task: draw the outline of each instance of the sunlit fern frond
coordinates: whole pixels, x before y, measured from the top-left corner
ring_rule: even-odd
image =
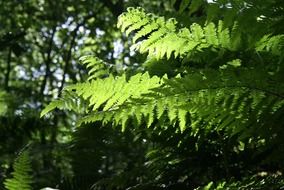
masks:
[[[154,77],[150,78],[148,74],[136,74],[127,81],[125,76],[108,78],[74,85],[65,89],[68,91],[76,92],[77,96],[88,102],[89,110],[86,116],[79,120],[79,124],[100,121],[105,124],[110,122],[115,126],[122,126],[123,130],[129,121],[134,122],[139,125],[143,123],[149,127],[157,120],[161,121],[166,120],[173,124],[178,124],[180,131],[184,131],[187,127],[197,131],[199,126],[207,126],[208,130],[215,129],[229,131],[234,134],[244,130],[246,126],[253,125],[266,125],[267,123],[264,118],[278,114],[283,109],[284,101],[282,88],[277,89],[270,87],[269,81],[264,81],[260,82],[263,76],[269,77],[269,74],[261,70],[244,69],[237,73],[233,70],[222,70],[218,71],[207,69],[197,72],[193,72],[183,77],[178,76],[171,79]]]
[[[125,74],[117,77],[110,75],[105,78],[101,78],[69,86],[65,90],[73,93],[87,103],[88,107],[86,116],[81,119],[79,123],[100,121],[104,124],[111,123],[115,126],[120,125],[124,129],[130,121],[134,122],[139,125],[144,124],[150,128],[155,121],[167,120],[172,124],[178,124],[180,131],[190,128],[197,131],[199,126],[206,126],[208,130],[215,129],[229,131],[231,135],[243,131],[248,126],[267,125],[266,117],[278,117],[279,113],[283,108],[283,90],[281,80],[283,79],[281,71],[268,72],[265,68],[261,69],[254,67],[250,68],[242,67],[242,61],[236,58],[217,69],[206,69],[190,70],[173,78],[159,77],[155,76],[151,77],[147,72],[143,74],[139,73],[128,78]],[[165,56],[169,59],[173,53],[175,57],[190,56],[196,52],[204,52],[204,56],[210,51],[221,50],[236,51],[240,37],[236,32],[237,24],[234,25],[231,31],[223,26],[222,20],[216,25],[210,22],[203,27],[195,23],[189,28],[178,29],[176,20],[172,19],[167,20],[162,17],[158,17],[153,14],[147,14],[142,8],[130,8],[119,17],[118,27],[128,35],[133,32],[134,49],[142,52],[146,52],[152,57],[160,59]],[[256,50],[279,54],[282,47],[279,41],[283,36],[266,36],[254,46]],[[63,107],[64,101],[56,103],[43,111],[43,115],[56,107]]]
[[[221,20],[217,26],[213,23],[209,23],[203,27],[196,23],[192,24],[190,28],[183,28],[179,29],[177,25],[178,24],[176,20],[172,18],[167,20],[163,17],[159,17],[153,14],[147,14],[142,8],[129,8],[128,11],[120,16],[117,25],[127,35],[134,32],[132,49],[140,51],[142,53],[146,52],[150,55],[159,59],[165,56],[169,59],[173,53],[174,57],[184,56],[194,52],[195,51],[202,51],[207,48],[215,48],[219,49],[222,48],[232,50],[231,45],[231,38],[229,28],[224,28]]]

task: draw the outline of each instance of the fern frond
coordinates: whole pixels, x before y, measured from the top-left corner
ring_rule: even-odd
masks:
[[[115,126],[121,126],[124,131],[127,121],[131,120],[135,123],[140,125],[144,122],[147,127],[150,127],[157,118],[158,109],[162,108],[157,106],[163,104],[163,113],[160,118],[161,121],[163,116],[169,118],[171,123],[178,122],[178,117],[184,125],[185,123],[182,111],[180,113],[178,110],[179,105],[183,99],[180,95],[179,97],[165,97],[167,98],[155,97],[158,99],[153,99],[147,98],[147,100],[141,101],[135,101],[135,104],[131,103],[126,104],[117,109],[113,110],[94,112],[91,113],[79,120],[78,124],[80,125],[83,123],[91,123],[97,121],[101,121],[105,124],[107,123],[111,123]],[[182,128],[186,128],[183,125]],[[169,113],[166,115],[164,114]]]
[[[184,56],[197,50],[202,51],[208,47],[221,48],[231,50],[230,45],[230,41],[231,39],[229,29],[223,27],[222,21],[221,20],[216,28],[215,23],[209,23],[203,28],[199,25],[195,23],[191,25],[190,30],[187,28],[178,29],[176,20],[172,18],[166,21],[164,17],[158,17],[152,14],[146,14],[144,10],[140,8],[137,9],[133,8],[129,8],[127,12],[122,14],[119,18],[118,24],[117,26],[123,31],[127,30],[126,35],[128,35],[133,32],[134,33],[132,50],[137,50],[143,53],[147,52],[151,56],[161,59],[165,56],[169,59],[173,53],[175,57]]]
[[[270,86],[269,81],[263,80],[263,76],[267,76],[267,80],[273,78],[281,80],[280,72],[271,76],[263,69],[254,68],[254,69],[239,68],[240,64],[240,60],[233,60],[220,70],[205,69],[198,71],[193,71],[183,77],[179,76],[170,79],[155,77],[150,77],[148,73],[141,74],[137,74],[127,79],[126,75],[115,77],[111,75],[107,78],[94,80],[69,86],[65,90],[76,94],[73,96],[75,103],[80,96],[83,102],[87,102],[89,109],[86,116],[79,120],[78,124],[99,121],[104,124],[111,123],[115,126],[122,126],[123,131],[126,126],[127,122],[133,122],[139,125],[144,124],[149,128],[155,120],[166,121],[172,124],[178,124],[181,132],[190,127],[194,133],[198,129],[197,126],[206,126],[209,132],[213,128],[217,130],[227,131],[232,135],[243,132],[246,126],[258,126],[267,125],[267,121],[263,120],[269,115],[277,115],[279,111],[283,109],[284,103],[284,93],[279,80],[279,85],[277,89]],[[65,109],[68,101],[60,100],[60,101],[52,103],[43,111],[42,115],[56,107]],[[239,72],[235,72],[237,68]]]
[[[206,125],[209,131],[212,127],[221,130],[230,131],[230,134],[238,133],[244,130],[246,126],[253,125],[251,126],[264,125],[268,123],[262,120],[267,115],[275,115],[279,110],[283,109],[284,103],[283,92],[270,91],[256,83],[261,79],[251,77],[250,69],[242,71],[241,77],[235,73],[230,71],[223,71],[205,70],[200,73],[192,73],[184,77],[178,77],[171,79],[163,79],[163,85],[157,78],[156,85],[151,85],[137,95],[135,91],[132,91],[127,88],[122,88],[123,93],[129,92],[119,102],[119,96],[115,97],[117,103],[110,107],[102,107],[99,111],[98,109],[103,103],[109,101],[116,90],[112,91],[110,96],[100,102],[96,97],[92,101],[100,104],[91,113],[80,120],[79,124],[97,121],[101,121],[104,123],[113,123],[113,125],[120,125],[124,128],[129,120],[131,120],[138,124],[145,123],[148,127],[157,119],[161,121],[166,119],[172,124],[178,123],[181,131],[189,127],[195,130],[197,125]],[[132,83],[139,87],[138,83],[130,79],[127,83]],[[92,99],[90,94],[84,97]],[[84,87],[76,90],[84,91]],[[263,73],[258,76],[263,77]],[[109,83],[104,80],[104,84]]]
[[[133,76],[127,81],[126,77],[125,75],[117,77],[110,75],[110,77],[103,79],[94,80],[89,82],[73,85],[66,88],[66,90],[71,91],[75,91],[77,95],[81,97],[85,100],[89,100],[89,107],[92,107],[92,110],[99,110],[100,107],[104,111],[115,109],[120,106],[124,104],[125,102],[131,98],[140,98],[142,94],[149,93],[149,89],[157,87],[161,85],[161,79],[158,77],[150,77],[148,73],[141,74],[140,73]]]
[[[152,77],[147,73],[142,74],[140,73],[133,76],[128,80],[127,80],[125,75],[117,77],[111,75],[107,78],[94,80],[87,82],[70,86],[65,88],[65,94],[69,95],[52,102],[42,111],[41,116],[43,116],[49,112],[56,108],[60,109],[64,109],[76,111],[76,109],[80,109],[89,110],[77,104],[80,103],[87,102],[88,106],[92,111],[91,116],[87,116],[84,120],[86,122],[92,121],[92,122],[100,120],[106,123],[113,119],[117,125],[122,125],[124,126],[128,119],[128,115],[137,111],[131,108],[132,109],[121,109],[121,107],[128,103],[132,99],[141,99],[142,95],[149,93],[151,88],[156,88],[162,85],[162,79],[158,77]],[[153,121],[153,114],[149,113],[147,107],[142,107],[147,115],[152,115],[149,119],[149,123]],[[138,116],[139,111],[137,113],[137,118],[143,115]],[[79,124],[83,122],[80,120]]]
[[[107,77],[109,73],[107,66],[107,63],[106,63],[100,59],[94,56],[90,56],[84,56],[80,58],[80,60],[81,64],[87,66],[85,67],[89,70],[88,73],[88,80],[93,80],[98,78]]]
[[[270,115],[274,115],[283,109],[283,91],[271,87],[268,81],[263,79],[277,79],[277,74],[270,76],[265,69],[253,68],[255,69],[241,68],[242,60],[236,58],[222,66],[217,70],[202,69],[169,79],[156,77],[150,77],[148,73],[133,75],[129,79],[124,75],[117,77],[111,75],[106,78],[98,78],[94,80],[69,86],[64,90],[74,93],[89,105],[87,115],[81,119],[78,123],[100,121],[104,124],[111,123],[115,126],[120,125],[123,130],[128,122],[134,122],[139,125],[144,123],[148,128],[156,121],[165,121],[171,124],[178,124],[181,132],[190,127],[193,131],[198,130],[197,126],[205,126],[209,131],[213,128],[217,130],[230,131],[231,135],[242,132],[247,126],[265,125],[268,123],[263,119]],[[238,49],[241,36],[237,33],[238,26],[235,22],[231,32],[220,20],[217,26],[213,23],[209,23],[203,27],[197,24],[193,24],[188,28],[178,29],[176,20],[172,19],[166,20],[162,17],[158,17],[153,14],[146,14],[142,8],[129,8],[127,12],[122,14],[119,18],[118,25],[122,31],[126,31],[127,35],[133,33],[134,49],[146,53],[155,58],[160,59],[165,56],[169,59],[172,55],[177,56],[190,56],[197,52],[202,52],[208,49],[219,49],[233,51]],[[276,52],[282,46],[275,42],[281,37],[264,37],[256,47],[257,51],[267,50]],[[51,105],[48,111],[57,106]],[[65,107],[57,102],[58,107]]]
[[[71,91],[64,90],[61,97],[55,100],[54,100],[50,103],[41,111],[40,116],[41,117],[42,117],[52,111],[57,108],[57,109],[62,110],[66,110],[73,111],[77,113],[85,113],[86,111],[86,102],[81,98]]]
[[[225,129],[237,133],[244,129],[245,126],[255,126],[268,125],[267,121],[263,120],[268,115],[277,115],[283,108],[284,96],[284,92],[280,90],[270,89],[267,81],[267,86],[265,85],[265,81],[262,80],[262,84],[257,83],[266,75],[260,70],[255,71],[262,74],[258,76],[252,77],[252,70],[242,70],[241,75],[227,71],[223,73],[214,72],[213,70],[203,71],[203,74],[194,73],[182,78],[167,80],[165,82],[169,89],[164,91],[164,95],[168,94],[167,91],[174,92],[181,95],[184,94],[188,99],[187,103],[183,103],[179,109],[184,109],[191,115],[190,120],[195,124],[205,121],[210,129],[210,126],[215,127],[219,130]],[[163,90],[158,92],[163,94]]]
[[[15,161],[13,165],[14,172],[12,172],[12,174],[13,178],[9,179],[6,179],[4,183],[6,189],[9,190],[20,190],[18,189],[25,190],[30,190],[32,189],[31,184],[33,183],[33,179],[31,175],[32,169],[28,151],[23,151]]]
[[[273,36],[269,35],[265,35],[258,43],[257,41],[256,47],[256,51],[262,52],[260,51],[269,52],[270,52],[275,55],[279,55],[279,56],[283,55],[284,49],[284,35],[282,34],[280,35]]]

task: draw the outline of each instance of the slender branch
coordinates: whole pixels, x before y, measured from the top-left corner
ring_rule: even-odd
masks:
[[[41,85],[40,91],[40,95],[43,95],[44,93],[45,88],[46,86],[47,80],[50,75],[50,66],[51,62],[52,58],[51,60],[51,55],[53,43],[54,36],[56,32],[56,25],[55,25],[52,30],[51,36],[49,42],[47,54],[47,57],[45,63],[46,68],[45,71],[45,75]]]
[[[71,32],[72,37],[68,51],[65,59],[65,63],[63,71],[62,81],[61,81],[59,89],[58,88],[59,93],[58,97],[62,96],[61,95],[61,92],[65,84],[67,71],[68,71],[69,66],[72,56],[72,50],[75,44],[76,36],[77,38],[77,33],[80,27],[85,25],[85,24],[87,21],[95,16],[94,14],[89,14],[91,15],[86,16],[81,23],[77,25],[75,29]],[[109,0],[105,0],[107,1],[103,1],[103,4],[110,9],[110,10],[114,15],[115,16],[119,16],[123,11],[123,2],[124,1],[120,0],[116,3],[114,5],[113,2]]]
[[[60,93],[62,90],[64,86],[66,78],[67,70],[68,72],[69,63],[71,59],[73,46],[74,46],[76,37],[77,37],[77,32],[79,28],[79,24],[72,33],[72,37],[68,51],[66,56],[65,63],[63,70],[62,80],[61,81],[60,86],[58,90],[59,94],[58,96],[60,97],[61,93]]]
[[[91,14],[91,15],[86,16],[81,23],[78,24],[75,29],[71,32],[71,36],[72,36],[70,44],[65,60],[65,64],[63,70],[63,74],[62,79],[60,85],[58,89],[59,93],[58,97],[60,97],[61,96],[61,92],[65,84],[66,79],[66,75],[68,71],[69,65],[71,61],[72,55],[72,50],[75,45],[75,43],[77,36],[78,31],[81,26],[84,26],[87,21],[95,16],[96,15]]]
[[[50,76],[50,66],[52,58],[51,57],[52,48],[53,44],[54,36],[56,32],[56,25],[54,25],[48,44],[47,56],[46,58],[43,52],[43,60],[44,58],[46,68],[45,69],[45,73],[44,78],[41,85],[40,90],[40,98],[44,98],[44,91],[46,87],[48,77]],[[46,132],[44,128],[43,127],[40,131],[40,135],[41,143],[43,146],[46,146],[47,142],[46,137]],[[45,154],[42,154],[43,158],[43,162],[44,168],[48,168],[48,161],[46,158]]]
[[[7,59],[7,66],[5,75],[4,88],[8,93],[9,91],[9,81],[10,79],[11,65],[12,49],[12,47],[9,47]]]

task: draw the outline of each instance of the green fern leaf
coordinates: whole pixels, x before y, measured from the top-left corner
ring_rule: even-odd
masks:
[[[40,116],[41,117],[42,117],[48,113],[56,108],[64,108],[65,102],[66,101],[59,100],[55,100],[53,101],[41,111]]]
[[[186,119],[187,111],[182,109],[179,109],[178,111],[178,115],[180,130],[183,132],[186,128]]]
[[[214,46],[218,46],[219,44],[218,40],[217,35],[215,24],[211,23],[209,23],[209,24],[205,26],[204,30],[205,34],[204,33],[205,37],[205,38],[207,42],[207,43],[211,45],[212,44]]]
[[[131,50],[138,51],[141,53],[148,53],[152,57],[159,59],[162,59],[165,55],[168,60],[173,54],[175,57],[182,56],[192,56],[196,50],[202,52],[210,47],[221,49],[229,49],[231,40],[229,29],[223,27],[222,21],[220,22],[217,28],[214,23],[209,23],[203,28],[199,25],[195,23],[191,25],[190,30],[186,28],[177,29],[177,21],[172,18],[167,20],[163,17],[158,17],[152,14],[146,14],[143,9],[139,9],[131,8],[119,18],[119,26],[123,32],[127,28],[126,35],[132,32],[134,33],[133,42],[134,43],[131,47]],[[139,42],[138,39],[142,39]]]
[[[86,66],[87,69],[89,69],[88,74],[89,77],[88,78],[89,81],[92,80],[99,78],[100,78],[108,76],[109,72],[107,67],[107,63],[106,63],[103,61],[94,56],[84,56],[80,58],[80,60],[81,64]]]
[[[139,98],[143,94],[149,93],[150,88],[155,88],[161,85],[161,79],[157,77],[150,77],[148,73],[141,74],[139,73],[130,78],[128,82],[126,79],[126,76],[124,75],[120,77],[115,77],[111,76],[107,78],[103,79],[99,79],[84,83],[71,86],[65,89],[69,91],[74,91],[79,96],[83,98],[84,100],[89,101],[89,105],[94,111],[99,109],[102,105],[102,110],[105,111],[118,107],[122,105],[131,98]]]
[[[13,170],[12,174],[13,178],[7,179],[5,180],[4,184],[6,189],[9,190],[20,190],[18,189],[25,190],[31,190],[32,188],[31,186],[33,182],[33,178],[31,175],[32,170],[31,168],[31,164],[28,151],[23,151],[15,161],[13,165],[14,172]]]
[[[261,40],[260,38],[260,41],[256,43],[256,47],[255,49],[260,52],[263,51],[270,52],[275,55],[283,55],[284,49],[284,35],[282,34],[280,35],[274,35],[276,36],[267,35],[263,36]]]
[[[204,31],[200,25],[195,23],[193,23],[190,27],[192,33],[192,37],[194,41],[201,43],[205,36]]]
[[[62,97],[52,101],[41,111],[40,116],[41,117],[45,116],[47,114],[57,108],[57,109],[62,110],[66,110],[73,111],[77,113],[85,113],[86,111],[86,103],[83,99],[78,96],[73,92],[72,91],[68,91],[66,87],[62,93]],[[69,88],[73,87],[72,86],[72,85],[68,87]]]

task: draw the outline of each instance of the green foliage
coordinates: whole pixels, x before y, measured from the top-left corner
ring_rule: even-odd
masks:
[[[210,130],[215,129],[229,131],[230,136],[239,133],[246,133],[246,137],[250,135],[247,131],[247,126],[251,126],[272,125],[273,121],[266,123],[265,119],[268,115],[277,121],[283,107],[283,84],[281,84],[282,76],[281,70],[272,74],[265,70],[257,67],[252,69],[246,68],[239,69],[240,60],[236,59],[220,67],[219,71],[215,69],[204,69],[190,72],[182,77],[178,76],[171,79],[151,77],[146,73],[133,75],[127,80],[125,75],[118,77],[110,76],[104,79],[99,79],[67,87],[66,91],[75,92],[77,96],[88,102],[89,111],[87,116],[81,119],[78,123],[101,121],[106,124],[110,122],[116,125],[122,125],[123,130],[130,119],[140,125],[143,119],[148,127],[157,119],[161,122],[168,120],[173,124],[178,122],[181,132],[188,127],[192,128],[194,134],[200,125],[205,125]],[[185,28],[177,31],[176,22],[172,19],[167,21],[163,18],[150,14],[146,14],[143,9],[129,8],[127,12],[119,17],[118,26],[128,34],[135,31],[133,39],[136,49],[142,52],[147,51],[149,55],[161,59],[166,53],[168,60],[173,51],[176,58],[192,51],[202,51],[202,49],[212,47],[216,49],[217,47],[230,49],[231,39],[229,30],[223,27],[221,20],[216,28],[213,23],[209,23],[203,28],[197,24],[192,24],[190,30]],[[270,37],[266,36],[261,39],[256,48],[257,51],[266,51],[278,56],[282,50],[282,35]],[[84,58],[84,63],[87,63],[87,67],[92,67],[89,73],[92,77],[97,65],[97,59],[89,58]],[[43,115],[56,107],[64,108],[65,101],[57,100],[50,104],[42,113]],[[269,84],[269,80],[262,80],[266,78],[274,81],[279,85],[277,89]],[[148,36],[137,44],[138,38]],[[235,69],[229,67],[236,67]]]
[[[85,67],[89,70],[88,74],[89,76],[88,80],[96,79],[104,77],[107,77],[109,72],[108,73],[107,67],[107,63],[104,62],[96,57],[92,56],[84,56],[80,58],[81,64],[87,66]]]
[[[219,1],[208,6],[207,16],[210,17],[209,12],[213,5],[226,10],[224,16],[218,16],[219,10],[212,10],[217,18],[208,18],[205,25],[194,23],[187,27],[172,18],[166,19],[147,12],[141,8],[130,8],[119,17],[117,26],[132,40],[132,50],[149,55],[144,64],[145,68],[132,73],[125,72],[117,76],[106,69],[109,65],[94,57],[83,57],[83,63],[89,70],[89,81],[67,86],[62,92],[71,98],[62,97],[52,102],[42,111],[41,117],[56,108],[71,110],[84,115],[77,121],[79,126],[89,125],[115,127],[121,127],[122,131],[130,133],[135,136],[132,143],[141,136],[149,144],[144,153],[146,160],[141,168],[145,169],[145,174],[132,170],[128,172],[119,170],[112,176],[108,175],[95,183],[93,187],[110,189],[114,187],[134,189],[152,188],[163,189],[177,188],[181,185],[192,189],[197,188],[210,189],[235,188],[239,186],[254,188],[259,187],[263,188],[261,180],[255,176],[259,171],[279,172],[278,188],[282,183],[282,175],[284,154],[282,149],[284,135],[283,130],[284,93],[283,34],[267,28],[267,21],[274,22],[273,16],[262,22],[260,12],[264,12],[271,8],[269,3],[263,5],[258,12],[252,7],[253,3],[249,1]],[[184,12],[189,5],[197,9],[202,6],[196,2],[182,1],[179,13]],[[260,29],[259,33],[255,35],[255,28],[247,28],[247,24],[257,22],[256,29]],[[85,106],[83,112],[78,112],[75,108],[82,108],[81,104]],[[231,22],[225,19],[227,12],[230,16]],[[156,72],[150,69],[156,64]],[[247,16],[247,20],[240,19]],[[253,9],[252,13],[246,12]],[[270,23],[269,26],[277,26]]]
[[[179,122],[181,132],[185,130],[186,126],[199,130],[197,126],[201,124],[207,126],[208,130],[212,130],[211,127],[221,130],[229,131],[232,135],[244,131],[248,134],[246,128],[248,126],[271,125],[272,121],[267,122],[263,119],[270,115],[279,116],[278,112],[282,110],[284,103],[281,79],[282,81],[281,72],[276,72],[272,76],[264,70],[259,68],[250,69],[246,68],[242,69],[236,68],[226,68],[219,71],[211,69],[206,69],[199,72],[193,71],[183,77],[178,76],[174,78],[170,79],[154,77],[150,77],[147,73],[134,75],[127,80],[125,75],[118,77],[111,76],[104,79],[99,79],[83,83],[70,86],[65,89],[68,93],[74,93],[83,100],[88,102],[89,111],[89,115],[81,119],[78,123],[101,121],[106,124],[110,122],[116,125],[122,125],[124,130],[127,120],[131,119],[140,125],[142,119],[146,120],[147,126],[151,126],[155,119],[162,121],[166,119],[173,123]],[[63,108],[68,108],[68,101],[61,99],[53,102],[43,110],[42,115],[50,111],[56,107]],[[263,80],[263,77],[273,80],[281,85],[277,89],[269,85],[269,80]],[[227,66],[232,66],[234,62],[229,62]],[[186,120],[186,115],[190,116],[190,120]],[[255,73],[253,77],[250,73]]]
[[[236,189],[241,190],[254,189],[265,190],[269,190],[280,189],[284,187],[284,181],[282,177],[277,174],[267,174],[266,172],[262,172],[257,175],[246,178],[244,180],[240,181],[236,181],[232,180],[228,182],[221,182],[214,184],[214,182],[209,183],[204,187],[197,188],[196,190],[229,190],[233,189],[234,190]]]
[[[8,108],[7,107],[6,98],[7,100],[7,95],[4,91],[0,91],[0,116],[5,115],[5,113],[6,113]]]
[[[33,142],[37,153],[31,155],[36,172],[34,189],[39,189],[44,186],[55,187],[62,175],[66,176],[73,172],[66,154],[69,148],[62,148],[71,139],[72,125],[74,118],[71,111],[67,113],[60,111],[43,119],[39,119],[39,113],[51,99],[59,96],[65,101],[71,101],[61,106],[70,106],[75,112],[86,111],[81,103],[69,94],[59,93],[66,84],[81,80],[86,76],[85,71],[80,65],[74,64],[83,53],[89,54],[90,47],[100,47],[90,51],[96,51],[96,55],[104,59],[113,59],[113,56],[108,54],[112,51],[114,41],[121,37],[114,26],[118,15],[122,12],[122,8],[128,3],[113,0],[109,1],[87,1],[78,3],[72,0],[63,0],[59,2],[34,0],[28,1],[9,0],[0,2],[0,71],[0,163],[0,189],[4,189],[2,181],[10,172],[15,152],[26,143]],[[123,45],[125,40],[121,40]]]
[[[56,100],[52,102],[48,105],[45,108],[41,113],[40,116],[41,117],[49,112],[54,109],[57,108],[61,110],[66,110],[73,111],[77,113],[82,113],[86,112],[86,105],[84,101],[77,96],[72,92],[64,91],[59,99]]]
[[[161,85],[161,80],[157,77],[150,77],[148,73],[142,74],[139,73],[133,76],[127,81],[126,77],[125,75],[117,77],[111,75],[107,78],[103,79],[92,80],[92,81],[85,83],[73,85],[66,88],[66,91],[75,92],[77,96],[81,97],[83,100],[88,101],[88,107],[95,112],[92,115],[92,121],[101,120],[108,122],[114,118],[114,120],[117,124],[121,123],[124,127],[128,118],[124,117],[131,113],[136,114],[139,110],[134,111],[134,109],[130,112],[118,112],[118,109],[129,103],[129,99],[139,99],[144,94],[149,93],[149,89],[155,88]],[[61,98],[60,100],[57,100],[48,105],[42,112],[41,115],[43,115],[57,107],[58,108],[67,108],[76,107],[72,103],[72,98],[71,101],[67,101]],[[90,118],[85,118],[80,122],[87,122]],[[114,115],[111,113],[119,113],[121,114]],[[71,105],[67,103],[71,102]],[[138,116],[141,117],[142,115]]]
[[[222,21],[219,22],[217,27],[214,23],[209,23],[203,27],[195,23],[190,26],[190,29],[186,28],[177,29],[177,20],[173,19],[165,20],[165,17],[158,17],[153,14],[146,14],[144,10],[140,8],[128,8],[128,11],[120,16],[118,22],[117,26],[128,35],[132,32],[134,32],[133,43],[132,49],[140,51],[142,53],[147,52],[151,56],[153,56],[159,59],[165,56],[169,59],[172,54],[176,57],[180,57],[189,56],[195,52],[203,51],[209,48],[234,50],[235,48],[231,46],[232,42],[230,32],[228,28],[224,28]]]
[[[31,186],[33,182],[33,179],[31,175],[32,169],[28,151],[25,151],[21,152],[17,159],[14,162],[13,167],[14,171],[12,173],[13,178],[7,179],[5,180],[4,184],[6,189],[9,190],[20,190],[18,189],[25,190],[31,190],[32,188]]]
[[[261,52],[262,51],[271,52],[271,53],[279,56],[283,56],[284,48],[284,35],[277,35],[275,36],[265,35],[258,43],[256,47],[256,50]]]

